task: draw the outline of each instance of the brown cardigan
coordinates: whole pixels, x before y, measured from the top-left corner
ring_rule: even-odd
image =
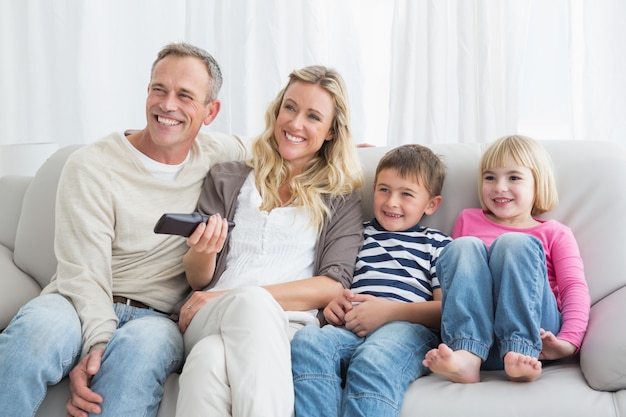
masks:
[[[329,202],[332,215],[325,220],[315,248],[314,275],[324,275],[341,282],[344,287],[348,288],[352,281],[357,254],[362,244],[363,238],[361,199],[360,191],[356,191],[344,198],[335,198]],[[234,161],[214,165],[210,170],[204,182],[198,204],[198,211],[205,214],[213,214],[218,213],[229,220],[234,220],[236,202],[241,188],[251,170],[244,161]],[[227,239],[223,250],[218,256],[214,278],[206,289],[211,288],[219,279],[224,271],[229,247]]]

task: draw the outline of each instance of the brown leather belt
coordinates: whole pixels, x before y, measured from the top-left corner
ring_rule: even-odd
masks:
[[[169,314],[155,309],[141,302],[124,297],[120,296],[113,296],[112,299],[114,303],[119,303],[138,308],[146,309],[150,309],[163,314]]]

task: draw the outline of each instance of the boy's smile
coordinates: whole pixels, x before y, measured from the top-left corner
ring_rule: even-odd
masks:
[[[382,227],[389,231],[402,231],[407,230],[418,224],[424,214],[432,214],[438,206],[441,200],[441,196],[431,197],[427,189],[414,178],[402,178],[397,170],[389,168],[383,170],[379,173],[374,186],[374,198],[373,209],[375,217]]]

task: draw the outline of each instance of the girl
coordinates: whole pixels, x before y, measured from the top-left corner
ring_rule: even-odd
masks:
[[[543,369],[540,359],[554,360],[573,355],[580,347],[588,322],[590,298],[577,243],[570,228],[554,220],[542,220],[536,217],[553,209],[558,201],[551,161],[545,149],[532,139],[521,136],[507,136],[496,141],[484,153],[480,164],[479,193],[482,209],[467,209],[461,212],[455,224],[452,235],[455,240],[445,248],[437,264],[437,271],[443,293],[441,334],[443,343],[426,354],[423,364],[436,373],[456,382],[471,383],[480,381],[480,369],[503,369],[511,381],[529,382],[537,378]]]

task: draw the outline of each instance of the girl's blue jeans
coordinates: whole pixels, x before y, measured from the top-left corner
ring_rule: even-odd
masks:
[[[428,371],[421,363],[426,352],[438,345],[438,335],[433,331],[419,324],[397,321],[385,324],[363,339],[345,328],[328,325],[323,327],[307,326],[297,332],[292,341],[292,368],[294,379],[296,417],[315,416],[376,416],[398,416],[406,389],[410,383]]]
[[[443,292],[441,337],[444,343],[454,350],[467,350],[483,359],[483,369],[503,369],[503,357],[509,350],[538,358],[542,348],[540,327],[557,334],[560,328],[561,317],[547,277],[544,247],[536,237],[522,233],[506,233],[497,238],[488,249],[480,239],[473,237],[461,237],[447,245],[437,262],[437,272]]]
[[[68,300],[56,293],[37,297],[24,305],[6,329],[0,335],[0,401],[3,416],[34,416],[45,396],[48,386],[58,383],[78,362],[82,347],[81,324],[74,308]],[[93,391],[103,396],[102,413],[98,416],[156,416],[167,376],[180,368],[183,358],[183,341],[177,325],[163,314],[147,309],[143,309],[115,303],[114,307],[119,320],[118,328],[107,345],[100,369],[89,385]]]

